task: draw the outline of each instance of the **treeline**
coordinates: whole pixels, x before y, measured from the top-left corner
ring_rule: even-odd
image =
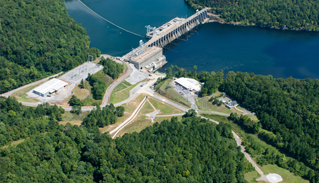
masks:
[[[57,121],[62,121],[62,114],[64,113],[64,109],[57,107],[56,105],[52,106],[47,103],[38,105],[36,108],[30,107],[25,107],[20,103],[13,97],[3,98],[5,97],[0,97],[0,147],[14,141],[24,138],[29,137],[32,135],[48,131],[51,127],[55,125]],[[49,118],[46,117],[49,116]]]
[[[92,90],[93,97],[95,100],[99,100],[103,99],[104,95],[105,92],[107,88],[107,84],[104,82],[99,78],[97,76],[88,74],[88,76],[86,80],[87,80],[92,87],[91,92]]]
[[[113,104],[109,104],[111,105],[107,105],[101,109],[98,105],[97,108],[92,110],[83,120],[83,125],[87,127],[88,128],[97,127],[95,126],[102,127],[106,126],[112,124],[113,124],[117,121],[117,117],[122,117],[124,114],[125,108],[121,106],[116,107],[115,108]]]
[[[106,59],[103,57],[102,57],[100,62],[99,63],[104,66],[103,71],[103,72],[111,77],[113,78],[111,79],[117,79],[123,71],[123,65],[116,62],[108,58]]]
[[[42,134],[33,137],[18,145],[0,150],[0,182],[111,182],[203,182],[248,183],[244,178],[244,174],[253,168],[240,151],[233,139],[222,135],[228,135],[229,127],[221,127],[206,120],[193,117],[187,117],[180,121],[173,117],[170,121],[166,120],[161,123],[156,123],[139,133],[126,134],[121,138],[113,139],[107,134],[103,134],[96,128],[87,129],[82,126],[72,126],[68,124],[64,126],[56,126],[55,131],[50,131],[46,135]]]
[[[261,134],[264,139],[276,147],[283,150],[288,154],[318,170],[319,168],[319,143],[319,115],[319,79],[296,79],[292,78],[282,79],[283,78],[276,79],[270,76],[266,76],[237,72],[229,72],[220,89],[242,104],[251,111],[255,112],[263,128],[271,132]]]
[[[69,15],[64,4],[64,0],[17,0],[13,1],[7,0],[2,0],[0,3],[0,68],[0,94],[29,83],[59,72],[63,70],[68,70],[73,68],[84,62],[88,59],[88,55],[93,55],[95,58],[100,55],[100,51],[96,48],[89,48],[89,38],[84,28],[73,20]]]
[[[167,79],[175,77],[180,78],[180,77],[193,78],[205,84],[201,87],[201,90],[200,95],[203,96],[212,94],[216,92],[223,81],[224,74],[222,70],[216,73],[217,72],[212,72],[210,73],[205,71],[201,71],[198,75],[197,72],[197,66],[194,66],[192,70],[187,72],[185,68],[180,68],[177,66],[171,65],[171,67],[167,68],[166,71],[166,76],[162,81],[159,77],[158,83],[159,83]]]
[[[207,0],[184,0],[189,4],[196,9],[200,9],[204,7],[212,7],[213,13],[217,14],[227,22],[231,23],[231,22],[235,23],[239,22],[243,25],[254,25],[261,26],[293,29],[300,30],[308,30],[319,31],[319,1],[307,0],[266,0],[262,1],[242,0],[213,0],[215,1]]]
[[[228,119],[239,125],[243,129],[248,133],[245,139],[243,140],[242,145],[245,146],[245,150],[253,157],[257,157],[257,161],[258,165],[276,164],[278,166],[288,170],[293,173],[306,179],[313,183],[319,182],[319,172],[308,168],[305,164],[290,157],[288,157],[283,154],[278,150],[273,147],[268,147],[260,142],[259,138],[263,139],[265,135],[271,133],[261,129],[261,123],[253,121],[247,116],[240,116],[240,117],[236,114],[231,113],[230,117]],[[251,134],[258,134],[258,139],[256,136]]]

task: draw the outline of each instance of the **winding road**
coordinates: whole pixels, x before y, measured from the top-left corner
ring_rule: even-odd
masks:
[[[104,107],[109,103],[109,102],[112,92],[115,88],[118,85],[122,82],[129,76],[132,74],[133,70],[130,65],[131,64],[127,64],[123,62],[123,64],[126,64],[128,69],[127,69],[126,73],[115,81],[108,87],[106,91],[101,105],[99,106]]]
[[[174,107],[186,112],[190,108],[186,108],[163,97],[156,94],[154,91],[150,90],[150,86],[154,85],[156,81],[158,76],[153,75],[152,81],[151,79],[139,89],[132,95],[127,99],[121,102],[114,104],[114,106],[118,106],[126,103],[132,100],[140,94],[143,93],[147,94],[153,97]],[[125,74],[111,84],[106,91],[102,102],[101,107],[105,107],[108,103],[112,93],[116,86],[123,82],[126,78],[132,74],[133,70],[129,64],[127,64],[128,68]],[[245,149],[241,144],[241,140],[237,134],[233,131],[232,131],[234,138],[236,141],[237,145],[241,147],[241,151],[245,156],[248,161],[253,165],[256,170],[261,176],[261,177],[257,179],[258,181],[262,180],[268,183],[271,183],[266,177],[262,171],[257,164],[245,150]],[[133,121],[145,103],[147,98],[146,96],[130,117],[109,133],[113,139],[120,131],[122,129],[131,122]],[[26,85],[5,93],[0,96],[8,97],[15,92],[28,87],[36,85],[40,83],[48,80],[49,78],[54,77],[62,73],[61,73],[48,77],[32,83]],[[222,113],[214,111],[201,111],[200,109],[199,113],[208,113],[220,115],[225,116],[229,116],[229,114]],[[156,115],[156,117],[170,117],[183,115],[185,113],[177,113],[179,114],[160,115]],[[39,104],[41,104],[40,102],[36,103],[26,102],[21,102],[23,105],[35,107]],[[83,106],[81,111],[89,111],[95,108],[94,106]],[[220,124],[217,121],[198,115],[200,117],[211,121],[217,124]],[[61,106],[67,111],[69,111],[73,108],[69,107]],[[125,64],[127,63],[122,62]]]

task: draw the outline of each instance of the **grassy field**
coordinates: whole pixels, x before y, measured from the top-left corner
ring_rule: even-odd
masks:
[[[155,118],[154,122],[159,122],[159,123],[165,120],[169,120],[173,117],[159,117]],[[177,120],[181,120],[182,118],[182,116],[175,116],[179,119]]]
[[[14,92],[11,96],[13,96],[17,98],[17,100],[24,102],[33,102],[35,103],[40,101],[34,98],[29,97],[31,98],[29,98],[26,93],[30,91],[36,87],[44,83],[46,81],[42,82],[36,85],[27,87],[18,91]]]
[[[150,97],[149,100],[157,110],[161,110],[160,111],[159,115],[170,114],[175,114],[184,112],[167,104],[156,99]]]
[[[145,113],[146,114],[150,113],[154,111],[153,107],[147,102],[146,102],[137,116],[132,122],[125,127],[119,132],[118,137],[119,137],[125,134],[126,133],[139,132],[146,128],[148,126],[152,125],[152,123],[150,119],[146,119]]]
[[[256,115],[246,115],[249,116],[250,119],[254,121],[259,121]]]
[[[133,85],[129,84],[129,83],[125,81],[123,82],[115,88],[111,95],[110,102],[111,103],[117,103],[122,101],[130,97],[130,90],[132,90],[137,84],[138,86],[138,83]]]
[[[102,99],[100,100],[96,100],[94,99],[91,91],[92,87],[93,86],[90,86],[89,82],[85,81],[84,88],[88,90],[89,90],[90,95],[86,97],[83,101],[83,105],[86,106],[91,106],[100,105],[102,101]],[[109,76],[102,71],[104,70],[100,70],[100,71],[94,74],[94,76],[98,77],[100,80],[106,83],[107,87],[109,87],[112,82],[113,84],[113,79]]]
[[[85,111],[83,112],[79,115],[72,113],[68,111],[65,111],[64,115],[63,113],[62,115],[62,119],[61,124],[63,123],[75,121],[83,121],[83,120],[89,113],[89,111]]]
[[[115,94],[120,91],[125,89],[130,86],[132,85],[128,82],[126,81],[121,82],[118,86],[116,86],[112,93],[116,93]]]
[[[261,167],[261,168],[265,175],[269,174],[270,173],[276,173],[280,175],[283,179],[283,181],[279,183],[309,183],[309,181],[305,180],[300,177],[295,175],[289,171],[285,169],[281,168],[276,165],[265,165]],[[250,183],[264,183],[264,181],[262,182],[255,181],[257,180],[255,179],[260,177],[260,175],[256,172],[258,171],[253,171],[245,174],[245,179]]]
[[[76,95],[75,96],[78,98],[83,101],[86,97],[87,98],[90,94],[89,90],[84,88],[85,89],[81,89],[78,84],[73,90],[72,89],[73,94],[67,98],[62,101],[63,106],[64,105],[68,105],[68,103],[72,95]]]
[[[114,129],[123,122],[130,116],[131,116],[132,112],[136,109],[141,102],[145,96],[145,94],[141,94],[136,97],[136,98],[129,102],[122,105],[125,109],[124,115],[123,116],[118,118],[117,122],[111,125],[106,126],[102,128],[100,128],[100,131],[103,133],[110,131]]]
[[[210,111],[215,111],[225,113],[225,114],[236,113],[239,115],[243,114],[243,112],[241,112],[233,108],[231,110],[226,107],[225,104],[224,104],[220,106],[212,104],[213,103],[208,100],[212,97],[219,96],[220,96],[221,93],[219,92],[217,92],[209,96],[202,97],[198,97],[196,101],[196,104],[199,109],[199,110]]]
[[[295,183],[299,182],[302,183],[307,182],[309,181],[304,180],[299,176],[296,176],[292,173],[285,169],[281,168],[276,165],[266,165],[261,167],[261,168],[266,176],[269,173],[277,173],[281,175],[284,180],[283,182],[286,183]],[[206,117],[217,121],[220,122],[222,121],[231,125],[233,130],[238,134],[238,136],[244,140],[247,138],[248,133],[247,133],[238,125],[227,119],[227,118],[228,117],[211,114],[201,114],[201,115]],[[258,135],[253,135],[252,137],[266,149],[267,148],[275,150],[276,148],[268,144],[262,140],[258,138]],[[254,180],[256,177],[258,173],[256,172],[250,172],[245,175],[245,177],[248,181],[252,183],[255,182],[259,182]],[[252,157],[255,161],[259,155],[252,155]],[[288,176],[292,176],[295,178],[291,179],[287,179]],[[262,131],[264,131],[268,133],[272,133],[263,129]],[[287,160],[291,158],[286,156]],[[286,177],[286,181],[284,177]],[[303,181],[300,181],[298,180],[302,180]]]
[[[174,89],[170,84],[172,80],[171,79],[167,79],[157,91],[160,94],[172,100],[188,107],[192,106],[191,105],[189,101],[182,96],[177,92]]]
[[[257,171],[251,171],[253,172],[249,172],[244,175],[245,179],[250,183],[266,183],[263,181],[256,181],[256,179],[260,177],[260,176]]]
[[[262,166],[261,168],[265,175],[269,174],[270,173],[276,173],[280,175],[283,179],[284,180],[280,183],[309,183],[309,181],[305,180],[300,177],[295,175],[289,171],[280,167],[279,167],[276,165],[264,165],[266,166]]]
[[[141,131],[147,127],[152,125],[157,122],[161,122],[164,120],[169,120],[173,117],[159,117],[155,118],[154,123],[152,123],[150,119],[146,119],[146,116],[143,114],[148,114],[144,112],[146,112],[146,110],[145,108],[143,112],[142,110],[147,106],[145,105],[144,105],[140,113],[134,121],[133,121],[124,128],[119,132],[118,137],[120,137],[124,135],[126,133],[140,132]],[[178,119],[181,120],[182,116],[177,116]]]

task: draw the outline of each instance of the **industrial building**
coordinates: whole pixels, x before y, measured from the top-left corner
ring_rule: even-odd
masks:
[[[232,109],[232,108],[237,106],[239,104],[235,101],[231,101],[233,102],[229,102],[226,106],[227,107],[230,109]]]
[[[43,97],[46,96],[47,96],[58,91],[68,85],[68,83],[58,79],[54,78],[37,87],[33,89],[33,93],[34,93]]]
[[[201,85],[197,80],[189,78],[187,78],[181,77],[183,78],[179,78],[175,80],[176,83],[182,86],[188,90],[191,91],[199,92],[201,89]]]
[[[153,72],[167,63],[166,58],[163,54],[163,49],[158,47],[153,47],[149,48],[142,53],[130,59],[130,62],[134,64],[135,67],[139,70],[145,69],[150,72]]]

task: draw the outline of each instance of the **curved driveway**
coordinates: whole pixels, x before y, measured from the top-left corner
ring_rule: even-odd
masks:
[[[104,107],[109,103],[109,102],[111,95],[116,86],[120,84],[122,82],[129,76],[132,74],[133,70],[130,65],[123,62],[123,64],[126,64],[128,66],[128,70],[125,75],[124,75],[112,83],[108,88],[104,96],[102,104],[99,106]]]

